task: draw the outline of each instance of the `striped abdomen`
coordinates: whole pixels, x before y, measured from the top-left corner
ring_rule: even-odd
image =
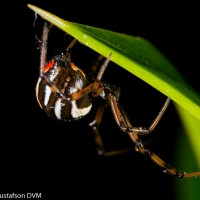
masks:
[[[66,121],[75,120],[80,118],[86,115],[90,110],[92,106],[91,102],[88,95],[80,99],[71,101],[63,98],[60,95],[57,91],[58,91],[66,96],[79,91],[86,87],[88,83],[84,73],[77,67],[72,63],[68,62],[65,55],[59,55],[54,58],[47,64],[43,70],[43,75],[39,79],[37,83],[36,90],[36,96],[39,104],[41,108],[45,110],[46,113],[50,116],[55,117],[58,119]],[[48,79],[51,84],[46,83]],[[53,89],[55,88],[58,90],[56,91]]]

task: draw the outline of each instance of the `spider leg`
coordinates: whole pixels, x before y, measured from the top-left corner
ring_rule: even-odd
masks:
[[[148,149],[144,147],[144,146],[141,140],[139,139],[138,134],[137,128],[133,128],[125,112],[118,104],[115,97],[111,95],[108,96],[108,97],[115,120],[117,124],[123,132],[127,133],[134,144],[136,150],[144,155],[148,156],[153,162],[163,169],[163,172],[170,174],[179,178],[187,178],[200,176],[200,172],[185,173],[180,172],[168,164],[154,153]],[[158,123],[162,115],[162,110],[165,110],[168,103],[168,99],[167,101],[164,105],[164,109],[161,109],[161,114],[158,115],[151,126],[150,127],[152,131]]]
[[[77,39],[74,38],[70,44],[68,46],[66,52],[66,56],[69,62],[71,61],[71,50],[74,45],[78,42]]]
[[[167,109],[167,106],[168,108],[170,102],[170,98],[168,97],[165,102],[160,111],[152,123],[149,127],[150,128],[140,127],[133,127],[131,128],[130,126],[130,131],[134,131],[138,132],[138,135],[147,135],[153,131],[160,121],[162,117]],[[127,118],[126,114],[123,110],[122,108],[122,111],[126,117]]]
[[[93,84],[93,88],[92,95],[95,97],[99,96],[104,90],[104,87],[102,86],[100,86],[101,80],[105,71],[106,67],[107,69],[108,64],[110,61],[110,59],[112,55],[112,52],[106,59],[102,65],[95,80]]]
[[[47,51],[48,35],[50,30],[52,26],[52,25],[51,23],[49,27],[46,21],[44,24],[43,31],[41,39],[40,54],[40,78],[48,84],[52,91],[52,92],[57,93],[58,93],[60,97],[65,98],[65,95],[59,90],[58,89],[44,74],[44,68],[46,64]]]
[[[50,29],[47,24],[46,21],[44,24],[42,37],[41,40],[42,40],[40,48],[41,49],[40,54],[40,76],[42,76],[44,67],[45,67],[46,63],[47,48],[48,34]]]
[[[96,72],[97,68],[98,68],[99,64],[105,57],[100,54],[99,55],[93,65],[92,65],[90,74],[94,74],[92,73]]]
[[[101,104],[100,104],[97,111],[94,121],[89,124],[92,128],[94,136],[94,139],[97,147],[97,151],[99,155],[108,156],[112,156],[117,155],[128,152],[128,151],[133,150],[132,148],[122,149],[110,151],[106,151],[104,146],[102,138],[99,132],[100,123],[101,123],[105,106]]]
[[[103,155],[105,154],[105,150],[102,139],[99,133],[99,127],[102,120],[102,118],[104,110],[104,106],[101,104],[98,108],[94,121],[89,124],[90,127],[91,125],[94,135],[94,139],[97,147],[97,151],[99,155]]]
[[[148,129],[149,132],[152,132],[159,122],[166,110],[170,102],[170,98],[168,97],[165,102],[159,113],[156,118],[155,118],[153,122]]]

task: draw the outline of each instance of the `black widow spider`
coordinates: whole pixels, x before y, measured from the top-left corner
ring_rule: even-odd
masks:
[[[94,98],[101,96],[100,97],[107,101],[110,106],[117,125],[123,132],[127,133],[135,146],[135,150],[148,157],[159,166],[163,169],[164,172],[179,178],[195,177],[200,176],[200,172],[184,173],[178,171],[160,158],[150,150],[145,148],[142,142],[139,138],[139,135],[146,135],[153,131],[169,105],[170,98],[167,99],[157,116],[149,128],[139,127],[133,127],[130,122],[125,112],[118,102],[119,96],[119,91],[108,84],[102,81],[103,74],[110,61],[111,53],[102,65],[93,83],[89,83],[84,72],[71,61],[71,49],[78,40],[75,39],[70,43],[65,54],[58,55],[53,58],[46,64],[48,33],[50,28],[45,22],[42,36],[40,64],[40,74],[36,89],[36,94],[37,100],[40,106],[48,115],[64,121],[77,120],[89,113],[92,107],[91,96]],[[116,154],[121,152],[113,151],[115,152],[106,152],[100,135],[98,130],[103,114],[103,106],[99,106],[95,119],[90,125],[93,129],[98,150],[98,154],[107,156]]]

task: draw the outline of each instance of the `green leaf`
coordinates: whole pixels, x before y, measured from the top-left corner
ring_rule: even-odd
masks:
[[[188,85],[186,81],[182,76],[163,54],[153,45],[148,41],[142,38],[127,35],[89,26],[71,22],[62,19],[40,8],[29,4],[28,7],[37,13],[43,18],[75,38],[83,44],[106,57],[108,57],[111,52],[112,54],[111,60],[115,63],[127,70],[153,87],[170,98],[180,107],[179,111],[181,116],[186,115],[182,113],[183,107],[189,114],[191,118],[196,120],[199,125],[200,123],[200,95]],[[197,148],[200,146],[200,141],[195,138],[199,138],[197,126],[195,126],[191,123],[186,123],[190,129],[196,130],[190,137],[190,132],[188,132],[189,138],[193,137],[196,151],[198,152]],[[197,157],[200,161],[199,153]]]
[[[176,147],[174,153],[175,154],[174,161],[175,164],[178,169],[182,169],[188,172],[192,172],[197,171],[198,167],[200,167],[200,159],[198,163],[196,162],[196,158],[199,158],[200,156],[195,155],[195,148],[191,148],[195,145],[191,145],[191,141],[193,143],[194,141],[190,140],[194,137],[188,137],[185,133],[183,127],[180,127],[180,129],[178,132],[176,139]],[[173,199],[180,200],[198,200],[200,196],[200,189],[199,191],[200,185],[200,179],[198,178],[193,178],[191,179],[174,179],[173,183],[174,187],[174,192],[175,198]],[[194,122],[192,117],[191,121],[190,118],[190,117],[186,111],[184,115],[185,117],[184,122],[188,123],[189,120],[193,123],[197,122],[194,118]],[[197,126],[199,126],[200,128],[200,124],[199,122]],[[183,108],[181,112],[184,112]],[[196,153],[198,152],[199,153],[200,151],[196,151]],[[187,131],[187,127],[185,130]],[[198,130],[200,129],[195,129]]]
[[[200,121],[184,109],[178,105],[176,105],[176,107],[179,113],[182,124],[184,129],[188,135],[189,144],[191,144],[193,152],[197,159],[197,164],[199,167],[200,169],[200,152],[199,148],[200,144],[200,137],[199,133],[200,127]],[[188,156],[186,156],[185,159],[186,162],[188,157]],[[187,147],[185,151],[188,151],[188,149]]]

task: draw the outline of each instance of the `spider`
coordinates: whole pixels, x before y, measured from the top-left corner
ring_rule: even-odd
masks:
[[[42,38],[40,57],[40,73],[36,88],[36,98],[41,108],[50,116],[65,121],[77,120],[89,113],[92,107],[92,100],[99,97],[107,101],[112,111],[116,123],[120,130],[126,133],[130,138],[135,146],[135,150],[148,157],[156,164],[163,169],[163,172],[179,178],[195,177],[200,176],[200,172],[184,173],[180,172],[165,162],[149,149],[145,148],[138,135],[147,135],[153,131],[159,122],[167,108],[171,99],[168,97],[160,111],[152,123],[148,128],[142,127],[133,127],[125,112],[119,103],[119,90],[112,86],[102,81],[102,78],[105,71],[111,58],[111,54],[107,57],[101,66],[97,75],[93,82],[89,82],[84,72],[71,61],[71,50],[77,41],[75,38],[68,46],[65,54],[58,55],[51,59],[48,63],[46,62],[47,48],[48,34],[51,27],[44,23]],[[98,130],[103,114],[104,106],[99,106],[94,121],[89,125],[92,127],[95,137],[98,153],[107,156],[117,154],[117,151],[110,152],[106,152],[100,135]],[[102,57],[98,58],[102,60]]]

